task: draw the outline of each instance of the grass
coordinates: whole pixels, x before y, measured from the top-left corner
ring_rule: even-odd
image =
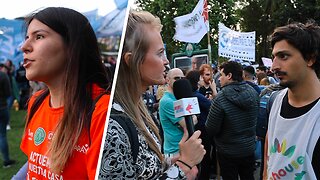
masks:
[[[1,152],[0,155],[0,180],[10,180],[12,176],[16,174],[16,173],[22,166],[27,160],[27,158],[24,154],[20,149],[20,145],[23,132],[24,128],[26,111],[22,110],[16,111],[12,109],[10,112],[10,122],[11,130],[7,131],[7,136],[9,147],[10,158],[17,161],[17,163],[13,165],[9,168],[4,169],[2,166],[3,166],[3,158]]]

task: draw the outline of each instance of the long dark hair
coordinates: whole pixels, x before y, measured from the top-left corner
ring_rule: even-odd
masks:
[[[92,84],[96,84],[106,90],[110,88],[105,68],[102,62],[95,34],[87,18],[80,13],[71,9],[60,7],[49,7],[31,15],[26,18],[26,30],[34,18],[43,23],[62,36],[67,49],[66,50],[68,57],[65,65],[64,84],[63,88],[64,96],[64,112],[62,118],[56,128],[55,133],[49,148],[50,162],[50,168],[55,172],[59,172],[63,169],[75,146],[83,129],[89,132],[91,117],[91,111],[93,107],[92,92]],[[48,88],[36,98],[27,117],[26,127],[30,121],[42,102],[49,93]]]

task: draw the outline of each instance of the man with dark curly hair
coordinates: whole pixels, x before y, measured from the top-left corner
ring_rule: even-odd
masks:
[[[299,23],[294,23],[284,26],[276,28],[271,37],[272,50],[273,60],[272,69],[280,81],[280,85],[287,88],[280,91],[274,101],[270,112],[267,137],[265,148],[266,148],[265,159],[267,160],[264,173],[267,179],[320,179],[320,144],[319,140],[320,132],[320,101],[319,103],[320,93],[319,71],[320,65],[320,27],[313,22],[309,22],[305,24]]]
[[[256,124],[257,120],[259,100],[257,91],[243,80],[242,71],[242,67],[239,63],[232,61],[223,63],[220,67],[220,76],[219,80],[222,88],[212,102],[207,119],[206,128],[209,138],[215,141],[217,152],[217,157],[220,166],[222,178],[225,180],[231,180],[236,179],[240,176],[241,179],[250,180],[254,180],[254,176],[255,154]]]

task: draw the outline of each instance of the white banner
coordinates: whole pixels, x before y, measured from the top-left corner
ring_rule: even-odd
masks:
[[[207,0],[199,0],[198,4],[197,5],[192,12],[192,13],[174,18],[174,19],[176,26],[175,28],[176,30],[174,37],[174,39],[178,40],[179,41],[193,43],[199,43],[203,37],[207,32],[208,28],[208,21],[207,16],[204,11],[205,1]]]
[[[269,67],[273,66],[272,65],[272,59],[264,57],[261,58],[264,65],[264,66]]]
[[[249,61],[255,62],[255,31],[251,32],[240,32],[234,31],[228,28],[223,24],[219,22],[219,41],[218,52],[219,56],[226,57],[232,59],[237,59]]]

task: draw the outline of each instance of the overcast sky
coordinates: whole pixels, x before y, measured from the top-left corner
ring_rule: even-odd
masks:
[[[115,6],[114,0],[4,0],[7,2],[2,2],[0,6],[0,18],[13,19],[19,17],[24,16],[40,8],[42,8],[52,6],[56,6],[67,7],[78,11],[82,13],[96,9],[98,9],[98,14],[101,15],[105,15],[109,12],[115,9],[116,9],[116,4]]]

